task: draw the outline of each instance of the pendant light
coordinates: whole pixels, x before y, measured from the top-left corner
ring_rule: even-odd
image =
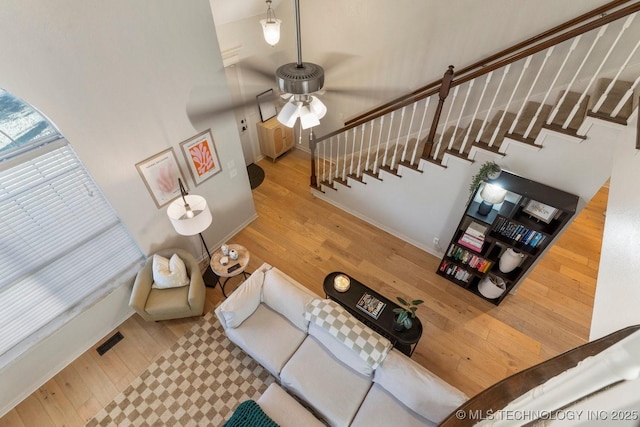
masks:
[[[280,27],[281,21],[275,17],[275,14],[271,8],[272,0],[266,0],[266,1],[268,7],[266,15],[266,19],[259,20],[262,27],[265,40],[269,45],[274,46],[279,42],[280,38]]]

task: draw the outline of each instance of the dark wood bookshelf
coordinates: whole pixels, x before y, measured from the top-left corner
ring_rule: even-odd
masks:
[[[537,260],[545,253],[576,213],[580,197],[517,175],[508,171],[502,171],[499,177],[482,183],[470,199],[439,266],[437,274],[490,302],[497,305],[525,278]],[[505,201],[493,207],[486,216],[477,212],[481,202],[480,192],[487,183],[498,185],[508,192]],[[475,250],[460,244],[459,241],[473,222],[485,227],[484,242],[480,250]],[[491,262],[490,268],[483,272],[465,262],[450,255],[452,245]],[[489,298],[479,291],[478,285],[489,275],[496,277],[504,281],[506,290],[498,297]],[[504,273],[499,269],[500,258],[508,249],[512,249],[524,255],[520,265],[511,271]],[[553,215],[544,216],[534,211],[535,217],[525,211],[527,205],[536,206],[532,201],[545,205]],[[459,279],[466,276],[466,281]]]

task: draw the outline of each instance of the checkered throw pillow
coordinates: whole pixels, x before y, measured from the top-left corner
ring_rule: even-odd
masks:
[[[330,300],[314,299],[307,304],[305,308],[305,318],[323,328],[340,341],[353,350],[366,362],[375,370],[384,359],[391,348],[391,342],[374,331],[358,320],[335,302]]]

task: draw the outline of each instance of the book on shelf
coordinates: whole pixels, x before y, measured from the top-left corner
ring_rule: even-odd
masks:
[[[374,296],[366,292],[365,292],[357,303],[356,307],[375,319],[378,319],[380,315],[386,306],[386,304]]]

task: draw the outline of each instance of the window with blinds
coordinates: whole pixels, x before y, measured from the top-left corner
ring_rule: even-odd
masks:
[[[60,138],[0,162],[0,358],[5,363],[42,338],[48,335],[121,284],[131,281],[140,266],[143,257],[139,249],[66,140]]]

